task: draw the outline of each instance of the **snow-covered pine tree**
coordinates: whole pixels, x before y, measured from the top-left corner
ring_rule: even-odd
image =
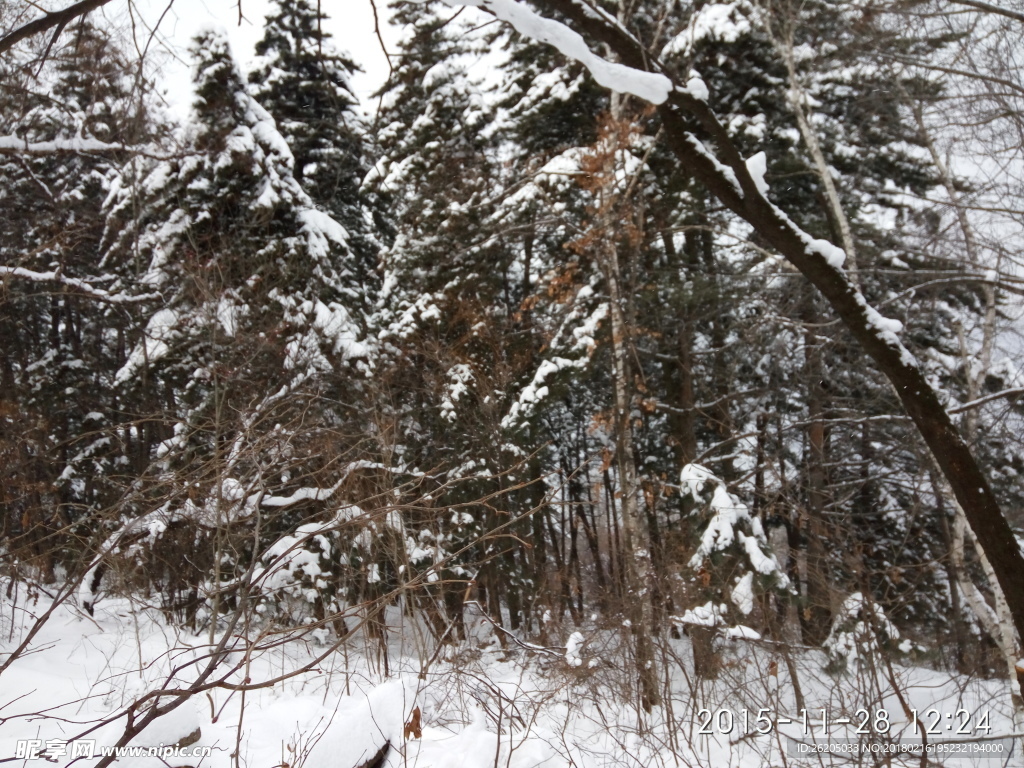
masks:
[[[890,38],[854,5],[810,3],[781,7],[742,1],[695,7],[664,49],[663,57],[681,68],[698,71],[740,151],[764,169],[772,198],[811,234],[844,246],[844,220],[857,243],[856,260],[863,288],[871,301],[895,301],[907,283],[892,279],[893,264],[921,264],[923,259],[910,255],[915,198],[934,183],[905,114],[898,111],[898,91],[922,87],[866,53],[875,48],[921,52],[933,42]],[[889,388],[875,375],[848,363],[855,353],[848,335],[822,326],[825,309],[802,279],[777,272],[775,261],[750,247],[730,248],[722,237],[714,248],[745,275],[760,304],[743,303],[748,328],[731,330],[757,350],[731,369],[753,396],[729,399],[739,433],[755,433],[757,507],[788,521],[804,595],[804,626],[808,640],[821,642],[840,595],[828,587],[848,579],[849,591],[862,588],[861,579],[867,573],[877,574],[876,594],[929,595],[903,579],[904,569],[895,562],[935,562],[937,535],[925,535],[925,518],[914,513],[914,494],[904,492],[922,480],[914,475],[918,462],[899,422],[886,419],[897,407]],[[901,598],[889,607],[895,617],[919,620]],[[844,557],[824,542],[839,539],[852,542]],[[797,129],[799,110],[808,130]],[[912,552],[903,543],[910,540],[920,551]],[[819,156],[827,171],[819,173]]]
[[[913,649],[912,644],[906,641],[900,642],[900,632],[888,618],[880,606],[858,591],[846,597],[837,611],[832,625],[823,646],[827,657],[826,671],[834,675],[848,673],[857,674],[863,672],[876,675],[878,679],[886,679],[878,672],[880,655],[895,656],[901,652],[905,654]]]
[[[729,493],[724,483],[699,464],[688,464],[680,471],[681,492],[694,503],[693,516],[697,519],[693,529],[698,537],[697,548],[687,564],[683,590],[687,604],[685,613],[674,620],[687,627],[692,639],[696,672],[704,677],[715,677],[718,665],[713,636],[722,631],[731,631],[735,636],[744,637],[751,631],[779,635],[780,605],[791,598],[790,581],[771,549],[761,521],[738,497]]]
[[[347,54],[337,51],[329,34],[323,30],[325,17],[319,5],[305,0],[276,0],[273,14],[267,15],[263,38],[256,44],[257,62],[249,77],[253,96],[272,115],[294,158],[293,174],[310,198],[346,229],[354,293],[362,296],[368,310],[372,305],[378,280],[377,261],[379,246],[375,232],[376,223],[360,192],[360,185],[370,167],[365,136],[368,128],[360,113],[349,81],[358,67]]]
[[[534,488],[524,489],[522,474],[502,475],[526,456],[519,446],[505,439],[500,421],[509,384],[522,364],[523,345],[514,325],[522,290],[508,239],[494,223],[494,206],[501,192],[502,167],[496,160],[492,137],[492,110],[470,68],[480,55],[483,38],[449,19],[455,12],[439,4],[398,3],[394,7],[394,19],[407,28],[393,76],[382,91],[377,134],[380,159],[365,184],[370,194],[387,206],[396,237],[382,252],[383,286],[375,322],[379,334],[382,370],[388,371],[396,452],[408,467],[431,473],[436,479],[420,486],[415,515],[438,554],[458,550],[501,522],[512,509],[528,509]],[[462,589],[454,580],[475,578],[481,600],[493,615],[501,616],[501,598],[508,595],[512,625],[518,627],[523,612],[518,595],[524,572],[523,553],[496,540],[469,548],[434,589],[447,592],[449,618],[461,622]],[[485,506],[473,502],[496,492],[500,494]],[[511,487],[519,503],[504,495]]]
[[[252,98],[221,32],[205,31],[193,41],[196,98],[183,152],[152,164],[139,179],[125,179],[108,215],[108,254],[134,253],[149,265],[136,290],[161,293],[116,380],[125,394],[150,407],[152,467],[133,503],[162,526],[163,532],[152,549],[164,567],[153,578],[164,581],[166,607],[194,620],[198,606],[197,587],[206,580],[216,606],[222,585],[230,585],[262,547],[291,531],[316,509],[300,501],[328,501],[351,472],[349,451],[369,427],[357,400],[367,373],[367,350],[357,309],[362,301],[345,229],[313,203],[294,176],[292,153],[270,115]],[[253,539],[254,504],[269,508]],[[180,546],[194,546],[194,556],[178,563],[173,553]]]
[[[697,432],[706,450],[718,442],[726,446],[723,474],[733,476],[728,464],[735,452],[730,411],[734,399],[731,361],[744,355],[730,335],[739,304],[722,291],[742,288],[725,277],[735,270],[715,263],[705,193],[691,189],[663,146],[654,139],[658,127],[641,105],[624,96],[602,93],[576,63],[511,35],[502,116],[503,156],[513,158],[515,182],[502,210],[509,227],[525,232],[526,299],[522,311],[529,319],[539,355],[520,383],[504,422],[551,446],[547,464],[568,479],[561,493],[572,515],[557,515],[548,527],[570,537],[568,557],[561,557],[557,547],[534,549],[552,555],[551,579],[580,600],[575,615],[582,611],[582,582],[575,569],[592,569],[599,606],[631,612],[637,600],[609,603],[608,597],[619,592],[634,552],[623,540],[627,498],[638,536],[653,559],[649,592],[654,601],[654,632],[660,631],[672,600],[660,582],[666,571],[666,553],[678,546],[681,521],[667,480],[697,456]],[[652,19],[647,6],[635,8],[627,23],[645,25]],[[589,552],[581,553],[576,533],[583,530]],[[716,404],[698,411],[700,400]],[[541,60],[549,71],[536,72]],[[628,427],[628,438],[616,435]]]

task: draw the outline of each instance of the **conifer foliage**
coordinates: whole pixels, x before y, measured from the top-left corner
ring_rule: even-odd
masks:
[[[313,202],[346,229],[352,269],[352,299],[369,304],[375,275],[377,245],[374,224],[359,188],[368,169],[367,132],[349,82],[358,65],[334,48],[330,35],[323,30],[324,17],[318,3],[315,8],[308,0],[279,0],[273,13],[266,18],[263,38],[256,44],[257,64],[249,76],[253,97],[270,113],[293,154],[293,175]]]
[[[856,295],[885,313],[870,316],[879,335],[905,344],[995,476],[994,490],[1019,529],[1024,459],[1016,295],[1023,246],[1013,237],[983,252],[959,195],[971,186],[943,161],[927,121],[952,90],[927,67],[960,38],[924,28],[895,35],[903,20],[871,4],[745,0],[667,3],[645,0],[618,9],[617,23],[716,120],[681,117],[604,88],[559,51],[440,3],[396,2],[390,12],[405,33],[375,104],[358,105],[351,83],[358,62],[335,49],[319,2],[274,0],[251,73],[242,73],[222,32],[205,31],[192,42],[194,108],[180,127],[152,107],[146,70],[97,21],[83,20],[61,34],[46,62],[9,50],[0,63],[0,552],[21,572],[87,574],[87,607],[104,591],[154,591],[170,619],[214,632],[222,616],[249,608],[253,624],[307,627],[341,642],[361,628],[387,655],[388,609],[445,644],[472,638],[474,615],[538,649],[571,622],[574,633],[614,627],[635,658],[632,695],[648,711],[660,702],[657,644],[689,637],[698,667],[715,676],[722,636],[824,647],[835,673],[871,667],[852,653],[923,655],[936,640],[957,645],[956,664],[990,674],[1020,657],[994,577],[891,385],[862,359],[854,335],[760,229],[699,169],[713,166],[726,193],[783,213]],[[665,139],[677,128],[693,162]],[[741,159],[728,169],[717,158],[726,147]]]
[[[153,483],[166,500],[157,509],[164,522],[177,521],[205,541],[214,530],[208,566],[218,572],[227,563],[225,579],[234,579],[233,566],[245,570],[267,537],[287,532],[296,523],[286,515],[264,523],[254,542],[229,545],[235,554],[225,559],[217,528],[252,517],[263,495],[327,479],[331,461],[292,467],[293,452],[325,440],[324,431],[344,421],[321,403],[323,397],[344,405],[366,368],[353,257],[344,227],[315,205],[293,174],[294,156],[271,116],[252,98],[223,36],[211,30],[194,41],[196,101],[184,153],[140,171],[139,181],[127,177],[110,209],[111,255],[130,250],[149,262],[138,288],[160,294],[115,381],[141,405],[160,404],[158,410],[141,415],[158,423]],[[244,524],[230,528],[231,537],[246,536]]]

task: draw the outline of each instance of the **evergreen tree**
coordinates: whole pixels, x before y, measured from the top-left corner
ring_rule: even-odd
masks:
[[[502,475],[525,455],[517,446],[504,440],[500,422],[508,385],[522,365],[522,341],[516,336],[514,315],[521,295],[514,257],[493,218],[502,173],[490,139],[493,113],[468,65],[480,36],[465,32],[438,12],[439,6],[404,3],[395,6],[395,20],[408,28],[396,69],[383,91],[377,133],[381,157],[366,187],[388,208],[396,237],[381,253],[383,285],[375,321],[380,341],[382,370],[388,370],[396,451],[405,465],[441,478],[439,490],[427,484],[419,490],[430,503],[416,505],[438,553],[458,551],[506,519],[512,499],[502,492],[523,482],[519,474]],[[501,595],[519,590],[523,570],[511,567],[517,555],[499,539],[468,548],[442,580],[443,598],[455,602],[463,590],[452,579],[467,580],[474,575],[484,603],[496,617]],[[518,626],[522,613],[517,603],[511,610],[513,625]],[[484,507],[473,502],[496,492],[500,495]],[[461,609],[451,604],[452,617],[461,622]]]
[[[249,77],[254,98],[272,115],[294,158],[293,175],[313,201],[346,229],[352,272],[351,297],[371,307],[377,278],[377,250],[376,225],[359,189],[369,167],[365,135],[367,127],[357,111],[357,101],[351,90],[350,78],[359,67],[346,55],[337,52],[323,26],[326,17],[307,0],[277,0],[275,12],[267,17],[263,37],[256,45],[257,65]]]
[[[128,179],[109,213],[110,255],[133,251],[150,262],[138,289],[162,294],[124,366],[117,372],[117,383],[137,401],[160,409],[144,416],[156,424],[149,447],[155,462],[142,497],[169,525],[165,543],[172,549],[182,544],[171,536],[174,529],[214,532],[192,542],[205,557],[192,557],[186,578],[166,562],[167,605],[195,619],[197,581],[211,577],[215,605],[222,581],[230,583],[265,545],[302,522],[301,509],[285,504],[281,513],[263,522],[257,541],[244,521],[251,520],[253,500],[276,494],[284,499],[297,488],[334,486],[348,475],[344,462],[365,424],[353,425],[367,354],[356,309],[361,301],[345,229],[313,204],[294,176],[292,153],[271,117],[250,95],[223,36],[210,30],[194,40],[196,102],[187,134],[188,152],[152,165],[138,184],[146,193],[139,212]],[[312,499],[331,492],[315,490]]]
[[[744,339],[758,351],[727,364],[726,378],[755,395],[752,399],[729,396],[735,432],[756,434],[755,476],[758,507],[789,526],[801,572],[809,575],[801,585],[807,638],[820,643],[840,598],[839,583],[893,597],[911,592],[892,563],[931,562],[937,555],[905,489],[914,485],[912,450],[905,450],[899,425],[883,419],[897,407],[887,387],[877,378],[849,364],[854,353],[848,336],[820,327],[826,312],[802,279],[776,275],[772,263],[752,249],[732,246],[722,239],[712,248],[726,258],[724,271],[745,275],[747,289],[761,292],[752,304],[749,292],[726,333]],[[864,40],[885,37],[851,6],[810,3],[795,7],[736,2],[695,9],[663,51],[666,61],[700,72],[734,142],[753,164],[764,150],[771,197],[807,232],[845,247],[843,222],[850,222],[858,247],[850,256],[850,270],[857,267],[869,302],[891,298],[899,289],[884,276],[892,263],[922,263],[909,253],[907,200],[926,191],[932,181],[926,165],[909,148],[915,138],[891,98],[880,102],[877,93],[920,86],[865,57]],[[926,43],[893,39],[890,45],[920,52]],[[854,541],[844,557],[827,542]],[[902,596],[886,606],[899,616]],[[909,535],[919,545],[913,553],[903,545]],[[838,211],[831,203],[833,186],[839,188]],[[815,153],[820,153],[827,170],[820,174]],[[721,401],[728,392],[718,391],[707,399]],[[890,525],[896,519],[907,525],[896,532]],[[868,587],[863,582],[869,573],[878,578]],[[802,332],[792,328],[794,318],[804,324]],[[803,350],[800,360],[785,347]],[[905,611],[901,619],[920,619]]]

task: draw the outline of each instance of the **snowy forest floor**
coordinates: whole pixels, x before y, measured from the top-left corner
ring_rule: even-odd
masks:
[[[607,627],[584,627],[585,644],[574,652],[569,630],[549,629],[550,651],[501,646],[486,623],[474,624],[469,641],[437,651],[397,608],[389,608],[389,670],[385,671],[378,641],[357,635],[310,672],[286,677],[325,652],[324,635],[293,639],[249,656],[231,681],[258,684],[285,676],[283,681],[243,693],[214,687],[154,721],[130,743],[149,747],[175,744],[200,730],[195,746],[212,747],[209,757],[121,757],[117,765],[348,768],[364,765],[390,743],[381,766],[530,768],[544,766],[714,766],[925,765],[919,755],[795,755],[795,740],[839,745],[858,738],[852,725],[834,724],[825,740],[820,734],[821,709],[833,720],[886,710],[892,727],[885,741],[915,742],[900,698],[925,721],[941,718],[942,740],[968,712],[973,736],[1010,734],[1007,685],[1003,681],[962,678],[919,667],[896,666],[833,677],[822,671],[825,655],[808,649],[791,654],[812,735],[804,734],[800,711],[784,657],[770,644],[743,639],[725,640],[718,680],[695,678],[689,638],[663,639],[658,653],[665,684],[663,704],[646,715],[633,700],[628,652],[622,646],[622,634]],[[160,613],[124,599],[108,599],[97,605],[92,618],[68,601],[59,605],[28,647],[0,676],[0,762],[43,766],[43,759],[27,760],[25,741],[50,742],[49,764],[71,765],[76,737],[151,691],[186,687],[196,678],[211,648],[208,637],[170,628]],[[46,596],[26,597],[23,585],[0,604],[0,667],[50,605]],[[958,757],[935,755],[926,765],[1021,766],[1020,747],[1007,740],[985,742],[1003,747],[1002,756]],[[93,760],[77,760],[76,765],[95,765],[101,747],[116,744],[127,722],[123,716],[86,735],[96,743]],[[246,640],[238,633],[224,670],[245,656]],[[416,707],[421,711],[421,738],[406,733]],[[991,731],[975,730],[986,712]]]

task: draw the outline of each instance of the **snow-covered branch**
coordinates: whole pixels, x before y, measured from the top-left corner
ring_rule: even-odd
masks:
[[[551,45],[568,57],[576,60],[585,65],[598,83],[616,92],[632,94],[655,104],[661,104],[667,99],[672,87],[672,81],[664,75],[608,61],[592,51],[580,34],[557,21],[543,17],[516,0],[445,0],[449,5],[479,7],[511,25],[523,35]],[[607,18],[595,15],[604,23],[609,23]]]
[[[113,293],[97,288],[84,279],[71,277],[62,274],[58,271],[38,272],[20,267],[0,266],[0,277],[9,276],[21,278],[37,282],[56,283],[70,287],[87,296],[98,300],[113,303],[135,303],[160,298],[160,294],[150,293],[146,294],[130,295],[119,293]]]
[[[1004,390],[985,396],[948,410],[949,414],[958,414],[985,404],[992,401],[1004,398],[1012,398],[1017,396],[1024,395],[1024,387],[1018,387]]]
[[[132,145],[106,142],[81,136],[71,138],[34,142],[15,135],[2,135],[0,139],[0,155],[23,154],[38,155],[81,152],[98,153],[120,152],[157,159],[168,159],[172,157],[155,145]]]

